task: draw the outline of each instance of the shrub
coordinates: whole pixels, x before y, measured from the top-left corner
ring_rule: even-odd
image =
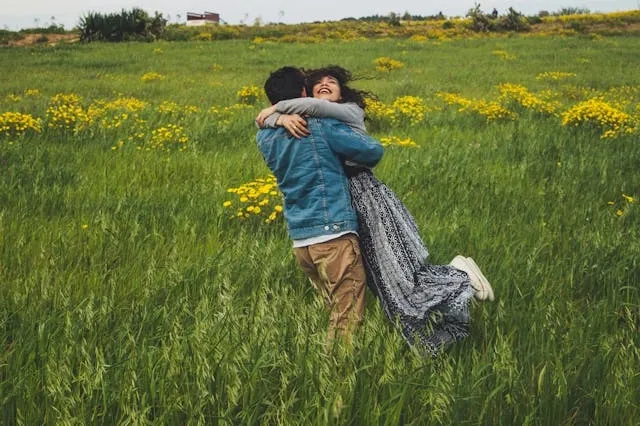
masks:
[[[22,34],[64,34],[68,32],[64,28],[63,24],[55,25],[57,24],[52,24],[47,27],[26,28],[19,31]]]
[[[529,24],[532,25],[542,24],[542,19],[540,16],[536,15],[532,16],[530,16],[526,18]]]
[[[107,41],[116,42],[132,40],[137,40],[152,41],[164,35],[167,20],[162,17],[157,11],[154,17],[150,17],[144,10],[138,8],[134,8],[130,11],[122,10],[121,13],[101,14],[103,13],[90,12],[81,18],[79,25],[80,37],[81,41],[87,42],[96,41]]]
[[[582,14],[590,14],[590,10],[586,8],[572,7],[565,7],[560,9],[560,10],[553,13],[554,16],[579,15]]]
[[[500,31],[518,31],[516,32],[528,31],[530,27],[529,22],[525,16],[510,7],[507,15],[502,16],[490,15],[485,14],[480,8],[480,4],[476,4],[467,14],[471,19],[470,29],[477,32]]]
[[[499,31],[513,31],[520,32],[529,30],[529,24],[526,17],[512,8],[510,7],[507,15],[499,17],[495,25],[495,29]]]
[[[585,33],[587,28],[584,23],[577,21],[572,21],[567,24],[568,28],[574,31],[580,33]]]
[[[453,22],[449,20],[447,20],[442,24],[442,28],[446,30],[447,29],[451,29],[455,26]]]
[[[23,39],[24,37],[23,33],[13,32],[8,30],[4,30],[0,29],[0,45],[4,45],[9,44],[10,41],[14,41]]]
[[[489,16],[484,13],[480,8],[480,4],[475,4],[474,8],[470,9],[466,16],[471,18],[471,22],[470,29],[477,32],[489,32],[492,28],[492,24]]]

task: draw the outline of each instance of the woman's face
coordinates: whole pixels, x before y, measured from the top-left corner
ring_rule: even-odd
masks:
[[[337,79],[331,76],[325,76],[320,79],[313,87],[312,92],[313,97],[327,100],[333,102],[338,102],[341,98],[341,90],[340,85]]]

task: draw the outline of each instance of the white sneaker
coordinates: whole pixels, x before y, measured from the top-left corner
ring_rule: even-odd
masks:
[[[475,297],[479,300],[487,300],[494,301],[494,295],[492,287],[475,262],[472,258],[458,255],[450,262],[450,265],[467,273],[471,282],[472,287],[476,290]]]
[[[494,301],[494,293],[491,285],[478,266],[474,260],[470,257],[465,257],[473,270],[480,279],[486,298],[490,301]]]

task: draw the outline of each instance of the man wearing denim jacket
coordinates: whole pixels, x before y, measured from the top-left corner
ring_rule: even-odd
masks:
[[[383,152],[381,144],[367,135],[356,132],[340,121],[328,118],[309,118],[305,121],[297,117],[299,127],[303,127],[305,137],[299,138],[290,135],[284,127],[260,129],[257,136],[258,146],[268,166],[276,177],[279,188],[284,196],[284,215],[297,260],[316,287],[323,293],[331,312],[329,335],[330,340],[337,334],[347,339],[353,329],[361,323],[363,317],[366,277],[359,246],[357,216],[351,204],[348,180],[343,169],[343,162],[347,160],[371,167],[381,159]],[[272,73],[265,83],[265,91],[271,103],[305,96],[304,76],[298,68],[284,67]],[[274,116],[269,124],[274,125],[276,120],[288,118]],[[290,131],[297,125],[287,126]]]

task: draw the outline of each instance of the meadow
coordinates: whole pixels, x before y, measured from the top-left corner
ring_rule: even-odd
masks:
[[[42,46],[0,49],[0,276],[0,424],[568,424],[637,424],[640,413],[640,60],[640,38],[625,36],[505,36],[456,40],[396,39],[333,41],[311,44],[240,40]],[[367,298],[366,319],[352,347],[325,347],[328,314],[295,262],[281,214],[279,196],[255,144],[254,118],[266,102],[260,88],[269,72],[283,65],[319,66],[337,62],[362,78],[353,85],[378,95],[368,106],[368,127],[387,147],[376,174],[398,193],[416,219],[433,263],[447,263],[459,252],[475,258],[495,288],[495,303],[472,303],[471,336],[432,360],[407,346],[370,293]]]

